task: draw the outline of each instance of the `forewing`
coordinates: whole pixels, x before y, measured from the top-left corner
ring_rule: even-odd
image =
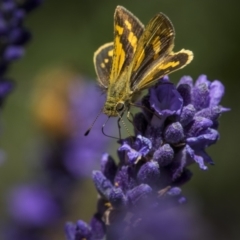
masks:
[[[144,72],[138,82],[138,84],[134,85],[133,90],[134,91],[140,91],[151,86],[152,85],[158,80],[162,77],[175,71],[184,67],[191,62],[193,58],[193,54],[192,51],[191,51],[183,49],[181,51],[174,53],[173,52],[167,56],[166,55],[164,59],[159,59],[154,62],[149,66],[147,71]]]
[[[109,43],[107,43],[103,45],[94,53],[94,57],[93,59],[96,73],[98,78],[98,82],[101,88],[107,90],[109,84],[109,80],[111,69],[112,64],[113,48],[113,42]]]
[[[132,63],[131,68],[132,73],[131,74],[131,88],[139,82],[139,78],[149,66],[152,63],[158,59],[162,59],[167,55],[171,53],[174,46],[174,41],[175,33],[174,28],[170,20],[163,13],[159,13],[150,20],[146,27],[144,32],[140,38],[138,44]]]
[[[114,16],[114,47],[112,63],[112,67],[110,77],[110,82],[114,83],[119,75],[121,74],[132,61],[135,52],[137,47],[138,40],[143,33],[144,27],[140,21],[130,12],[121,6],[117,6]]]

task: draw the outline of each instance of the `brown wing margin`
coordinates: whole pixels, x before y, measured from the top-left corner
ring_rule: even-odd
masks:
[[[93,58],[95,69],[98,79],[97,79],[99,84],[101,88],[106,90],[107,89],[109,84],[109,80],[111,69],[112,64],[113,48],[113,42],[111,42],[103,45],[94,53],[94,57]]]

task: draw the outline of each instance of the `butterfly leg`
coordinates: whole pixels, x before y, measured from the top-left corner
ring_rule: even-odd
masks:
[[[119,139],[121,139],[121,125],[120,124],[121,118],[119,117],[117,122],[118,126],[119,134]]]

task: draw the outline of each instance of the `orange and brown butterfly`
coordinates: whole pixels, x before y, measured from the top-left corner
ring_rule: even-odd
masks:
[[[107,94],[105,104],[103,108],[103,112],[110,117],[121,117],[126,110],[129,111],[130,106],[135,102],[140,95],[141,91],[152,86],[162,77],[172,72],[182,68],[191,62],[193,58],[193,52],[183,49],[178,52],[173,52],[175,33],[173,25],[166,15],[159,13],[151,19],[145,28],[138,18],[122,6],[117,6],[114,15],[114,41],[103,45],[94,54],[94,63],[99,85]]]

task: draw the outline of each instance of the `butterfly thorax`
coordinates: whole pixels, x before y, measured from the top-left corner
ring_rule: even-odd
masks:
[[[122,114],[125,110],[129,109],[130,103],[131,98],[132,100],[132,92],[128,83],[129,81],[126,80],[126,74],[124,77],[123,75],[117,80],[116,80],[114,84],[110,85],[109,86],[107,93],[107,98],[104,106],[103,111],[106,115],[115,117],[118,116],[122,115]]]

